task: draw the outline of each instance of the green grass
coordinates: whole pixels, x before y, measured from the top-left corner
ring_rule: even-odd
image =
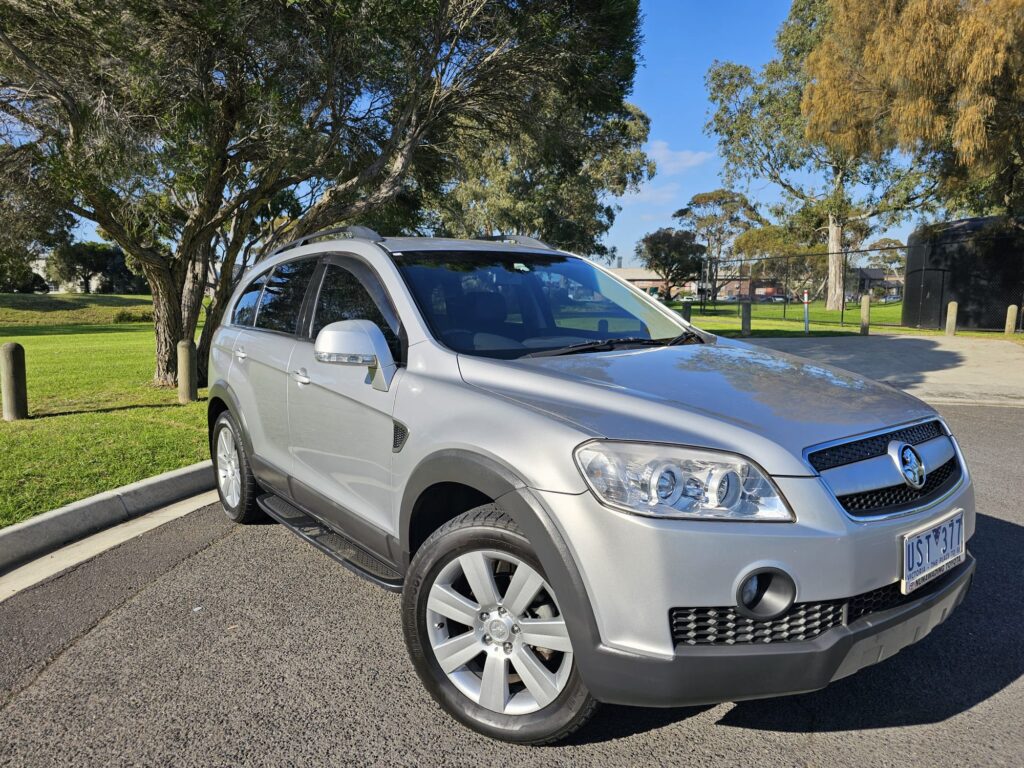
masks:
[[[803,324],[803,303],[752,303],[751,308],[752,319],[779,320]],[[830,324],[838,324],[845,319],[845,324],[853,324],[859,327],[860,309],[859,303],[847,303],[844,314],[837,310],[826,310],[824,300],[809,303],[809,318],[811,323]],[[871,324],[899,326],[902,321],[902,302],[872,303],[871,308]],[[719,303],[713,307],[709,303],[700,317],[739,317],[739,303]],[[693,313],[695,318],[700,314],[699,304],[694,303]],[[674,302],[668,305],[678,310],[682,307],[682,302]]]
[[[150,296],[137,296],[86,294],[0,294],[0,326],[47,326],[77,324],[98,325],[116,323],[118,316],[127,315],[142,319],[141,314],[152,312],[152,301]]]
[[[42,325],[20,324],[0,325],[0,343],[15,341],[25,346],[30,420],[0,424],[0,528],[88,496],[207,458],[204,391],[200,402],[184,406],[176,404],[176,391],[152,386],[154,343],[152,324],[142,323],[111,325]],[[82,300],[75,308],[55,311],[54,318],[67,311],[95,318],[96,305]],[[41,310],[27,308],[25,320]],[[0,296],[5,311],[9,296]],[[82,299],[119,297],[74,297]]]

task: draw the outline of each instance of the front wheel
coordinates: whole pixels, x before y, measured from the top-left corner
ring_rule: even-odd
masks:
[[[403,625],[410,656],[428,691],[447,712],[471,728],[495,738],[519,743],[546,744],[562,739],[583,725],[597,707],[585,686],[574,663],[569,635],[555,595],[527,539],[497,506],[487,505],[461,515],[440,528],[424,543],[411,563],[403,595]]]

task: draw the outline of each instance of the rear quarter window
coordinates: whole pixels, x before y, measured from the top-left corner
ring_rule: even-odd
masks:
[[[263,288],[266,283],[268,274],[264,273],[251,282],[245,289],[239,298],[235,306],[232,317],[232,324],[242,326],[252,326],[255,320],[256,310]]]

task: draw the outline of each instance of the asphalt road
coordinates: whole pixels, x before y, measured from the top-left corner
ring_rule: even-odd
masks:
[[[956,614],[917,646],[822,691],[797,697],[695,709],[655,710],[606,707],[571,742],[548,748],[515,747],[486,740],[448,719],[425,693],[407,660],[400,632],[398,597],[360,580],[279,526],[232,527],[214,506],[167,524],[0,604],[0,765],[508,765],[892,765],[1024,765],[1024,535],[1023,408],[942,407],[964,448],[975,478],[980,512],[977,533],[970,546],[980,562],[974,589]]]

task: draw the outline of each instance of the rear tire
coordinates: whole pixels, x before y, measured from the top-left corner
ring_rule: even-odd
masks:
[[[597,708],[597,701],[588,693],[574,661],[566,627],[553,592],[528,540],[498,506],[489,503],[463,514],[436,530],[417,552],[406,576],[402,602],[404,634],[410,657],[427,690],[446,712],[467,726],[492,738],[523,744],[541,745],[560,741],[584,725]]]
[[[259,491],[242,439],[242,433],[230,411],[223,411],[215,421],[211,434],[211,453],[218,493],[226,515],[237,523],[248,524],[266,521],[266,516],[256,503]]]

